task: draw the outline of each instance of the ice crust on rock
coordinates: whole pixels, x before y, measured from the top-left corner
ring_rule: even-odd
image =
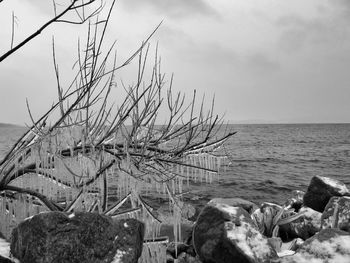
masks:
[[[267,256],[270,252],[270,247],[268,244],[267,239],[262,236],[256,229],[252,228],[249,224],[242,221],[240,227],[230,222],[225,223],[225,228],[227,231],[227,237],[232,240],[236,242],[236,244],[246,255],[250,256],[253,260],[256,258],[263,258]],[[253,235],[253,238],[247,238],[250,231],[249,235]],[[243,220],[245,216],[241,215],[241,220]]]
[[[4,257],[9,258],[10,252],[10,244],[5,240],[1,238],[0,239],[0,255]]]
[[[112,263],[121,263],[124,255],[126,254],[126,252],[118,249],[113,259]]]
[[[328,177],[319,176],[319,178],[327,184],[337,189],[338,189],[340,194],[344,194],[349,193],[349,191],[347,187],[344,185],[338,183],[340,182],[336,180]]]

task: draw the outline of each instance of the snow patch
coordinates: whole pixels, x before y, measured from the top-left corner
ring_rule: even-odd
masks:
[[[75,214],[73,213],[69,215],[68,218],[72,218],[75,217]]]
[[[217,208],[225,212],[226,212],[231,215],[234,216],[238,213],[239,207],[235,207],[224,204],[219,204],[215,206],[217,207]]]
[[[9,243],[5,240],[1,238],[0,239],[0,255],[4,257],[9,258],[10,254],[10,243]]]
[[[225,223],[225,227],[227,231],[227,237],[236,243],[237,247],[239,247],[245,254],[253,259],[260,259],[264,258],[270,254],[270,248],[267,241],[256,229],[253,228],[248,224],[242,221],[240,226],[237,226],[231,222]]]
[[[0,255],[5,258],[7,258],[11,260],[16,263],[20,263],[20,261],[18,259],[11,256],[10,255],[10,243],[8,242],[4,239],[0,238]]]
[[[319,212],[307,207],[302,207],[299,212],[299,213],[303,213],[303,214],[307,219],[311,220],[312,224],[320,228],[321,226],[321,219],[322,213]]]
[[[349,193],[349,191],[347,187],[343,184],[339,183],[337,180],[327,177],[320,177],[322,176],[318,177],[325,183],[337,189],[338,189],[340,194],[344,194]]]
[[[283,250],[285,251],[277,252],[277,255],[280,257],[290,256],[295,254],[296,252],[292,250]]]
[[[127,252],[118,249],[113,259],[112,263],[121,263],[121,261],[123,258],[123,257],[126,253]]]
[[[292,257],[293,261],[291,262],[306,263],[325,263],[323,262],[332,263],[349,263],[350,253],[350,236],[340,236],[338,237],[329,239],[329,240],[321,242],[315,239],[312,243],[305,247],[306,251],[304,251],[297,253]]]
[[[126,228],[129,226],[125,221],[124,226]]]

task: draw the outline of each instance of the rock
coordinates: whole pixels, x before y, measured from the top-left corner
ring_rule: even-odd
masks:
[[[318,176],[314,176],[311,180],[306,193],[305,194],[303,199],[304,205],[309,207],[317,211],[322,213],[327,204],[331,197],[336,196],[340,196],[349,195],[350,193],[345,184],[337,180],[331,178]]]
[[[286,263],[314,262],[321,263],[346,263],[350,262],[350,236],[347,232],[336,229],[323,229],[317,234],[313,237],[305,241],[303,245],[299,248],[293,256],[284,258],[281,262]]]
[[[322,228],[338,228],[342,230],[346,231],[350,233],[350,197],[332,197],[326,207],[322,215],[321,222],[322,220]]]
[[[215,198],[211,200],[210,200],[208,204],[224,204],[235,207],[241,207],[251,214],[256,210],[259,208],[255,203],[239,198]]]
[[[321,228],[321,218],[322,214],[308,207],[302,207],[298,212],[304,215],[294,221],[280,226],[279,232],[279,236],[281,237],[283,241],[288,241],[295,238],[300,238],[304,240],[309,238],[318,232]]]
[[[305,194],[305,192],[299,190],[295,190],[293,191],[292,192],[291,197],[287,199],[287,200],[284,204],[285,207],[288,208],[293,208],[297,213],[303,205],[303,198]]]
[[[224,204],[214,204],[212,203],[203,209],[199,216],[193,232],[193,241],[196,252],[202,262],[209,263],[221,263],[234,262],[251,263],[260,262],[258,263],[270,262],[270,258],[276,258],[277,254],[269,244],[266,238],[258,231],[257,227],[247,211],[240,207],[234,207]]]
[[[114,222],[110,217],[94,213],[81,212],[69,215],[61,212],[48,212],[36,215],[31,218],[20,223],[12,232],[11,253],[23,263],[37,262],[38,263],[48,263],[55,262],[66,263],[83,262],[88,263],[109,262],[116,261],[126,263],[136,263],[142,251],[144,231],[144,224],[134,219],[119,220]]]

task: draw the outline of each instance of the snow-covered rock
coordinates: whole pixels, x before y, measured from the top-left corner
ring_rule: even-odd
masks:
[[[332,197],[326,207],[322,215],[322,228],[338,228],[342,230],[346,231],[350,233],[350,197]]]
[[[328,177],[314,176],[311,180],[306,193],[305,194],[303,199],[304,205],[309,207],[317,211],[323,213],[324,209],[332,196],[340,196],[349,195],[350,193],[348,189],[345,184],[335,179],[329,178]]]
[[[240,198],[215,198],[211,200],[210,200],[208,204],[226,204],[230,206],[237,207],[241,207],[251,214],[252,213],[257,209],[259,208],[256,204],[247,200]]]
[[[261,263],[268,262],[273,258],[277,258],[277,254],[268,242],[267,238],[262,235],[247,211],[240,207],[235,207],[224,204],[208,204],[202,211],[199,216],[193,232],[193,241],[195,249],[200,259],[204,262],[208,262],[223,263],[232,262],[253,263],[257,262]]]
[[[321,228],[321,219],[322,213],[314,210],[308,207],[302,207],[299,211],[303,216],[292,222],[280,226],[279,234],[282,238],[285,241],[296,238],[301,238],[305,240],[309,238],[318,232]]]
[[[294,208],[297,213],[303,205],[303,198],[305,194],[305,192],[298,190],[293,190],[290,197],[287,200],[284,204],[286,208]]]
[[[324,229],[314,236],[306,241],[304,243],[296,252],[293,256],[287,257],[282,258],[281,263],[350,263],[350,236],[347,232],[336,229]]]

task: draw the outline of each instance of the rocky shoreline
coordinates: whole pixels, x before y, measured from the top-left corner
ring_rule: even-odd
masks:
[[[191,241],[179,246],[177,258],[170,250],[168,254],[169,262],[225,263],[229,262],[266,263],[272,262],[285,263],[350,263],[350,193],[345,184],[339,181],[326,177],[314,176],[311,181],[306,192],[296,190],[291,192],[291,196],[281,205],[263,202],[260,206],[249,201],[238,198],[224,199],[213,199],[206,205],[199,215],[193,229]],[[184,245],[189,246],[183,250]]]
[[[7,243],[8,249],[4,249],[6,243],[0,236],[0,262],[125,262],[157,262],[161,258],[168,263],[227,263],[231,262],[254,263],[350,263],[350,191],[342,182],[326,177],[314,176],[306,191],[292,191],[283,204],[263,203],[258,205],[250,201],[234,197],[229,199],[217,198],[210,201],[202,210],[194,222],[187,221],[183,228],[187,230],[181,243],[165,242],[164,255],[156,260],[151,254],[147,261],[140,259],[144,238],[144,227],[142,223],[132,219],[114,221],[109,217],[91,213],[79,213],[67,215],[57,212],[39,214],[21,223],[12,233],[11,244]],[[173,231],[164,227],[163,234]]]

